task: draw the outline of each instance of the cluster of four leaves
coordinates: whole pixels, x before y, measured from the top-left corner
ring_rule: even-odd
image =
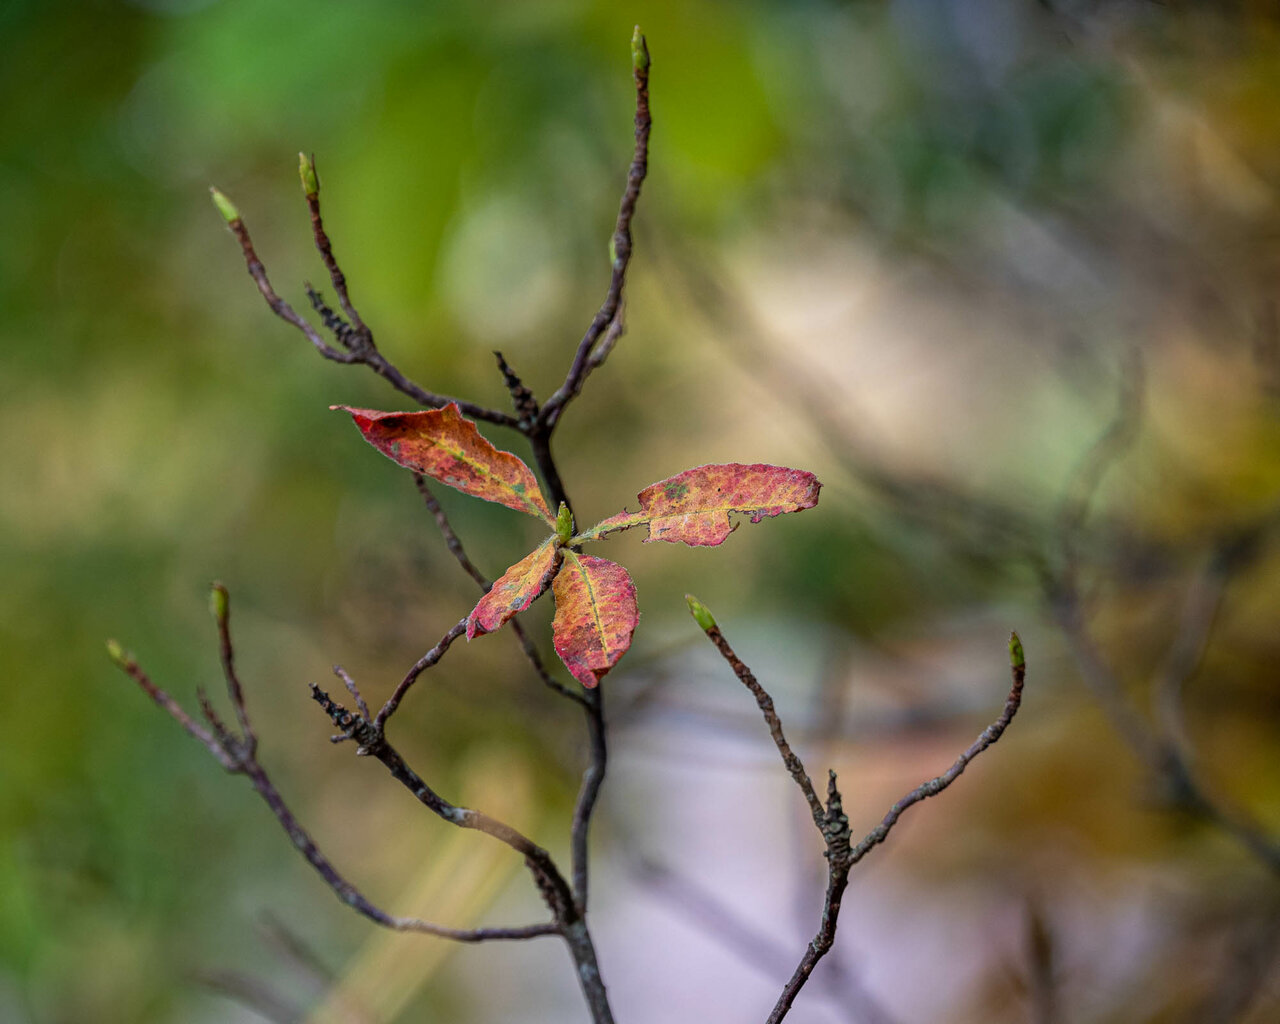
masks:
[[[557,605],[552,627],[555,650],[573,676],[585,686],[593,688],[629,649],[638,618],[635,585],[624,567],[606,559],[579,553],[581,545],[633,527],[648,526],[650,539],[696,546],[718,546],[732,533],[731,513],[745,514],[753,521],[815,506],[821,484],[810,472],[768,465],[719,464],[696,467],[649,486],[639,493],[640,510],[619,513],[576,535],[571,516],[564,506],[553,516],[530,468],[514,454],[494,448],[452,403],[440,409],[408,413],[375,411],[344,406],[370,444],[402,466],[471,495],[541,518],[553,531],[534,551],[506,570],[474,608],[467,620],[467,639],[497,630],[551,587]]]

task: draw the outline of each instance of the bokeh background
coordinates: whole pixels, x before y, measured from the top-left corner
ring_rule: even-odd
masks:
[[[9,1],[0,6],[0,428],[0,632],[7,722],[0,748],[0,1019],[6,1022],[567,1021],[584,1019],[567,957],[554,941],[472,948],[379,933],[332,899],[242,780],[230,779],[108,663],[102,644],[115,636],[180,700],[220,684],[206,586],[224,580],[265,764],[330,856],[383,906],[457,925],[538,920],[537,899],[508,851],[428,817],[375,766],[332,746],[305,689],[339,661],[377,697],[475,600],[403,472],[374,454],[329,404],[405,407],[372,373],[326,363],[263,306],[205,190],[215,182],[240,205],[279,291],[302,306],[302,280],[322,281],[294,171],[299,148],[317,154],[328,226],[360,307],[388,357],[425,386],[500,407],[507,400],[490,352],[499,348],[540,396],[553,390],[607,283],[607,243],[632,143],[628,39],[640,21],[654,53],[652,169],[638,215],[626,337],[563,420],[555,453],[583,518],[612,514],[649,482],[707,461],[764,461],[813,469],[825,484],[817,510],[742,529],[720,550],[676,550],[623,535],[601,551],[631,567],[644,613],[635,648],[606,682],[615,752],[599,822],[592,922],[620,1021],[762,1021],[816,923],[824,866],[751,702],[687,618],[682,594],[697,592],[772,691],[812,774],[834,765],[859,835],[904,791],[946,767],[1004,700],[1008,629],[1021,631],[1030,665],[1027,701],[1012,731],[944,796],[917,809],[855,873],[835,950],[792,1015],[796,1021],[1270,1021],[1279,1013],[1280,883],[1256,855],[1187,809],[1114,728],[1095,691],[1120,692],[1157,732],[1177,707],[1205,787],[1280,837],[1280,557],[1274,528],[1280,503],[1280,24],[1275,3],[982,0],[404,3],[261,0]],[[457,646],[398,716],[397,742],[442,793],[494,810],[561,853],[584,747],[580,718],[533,679],[507,636]],[[509,510],[443,496],[474,561],[494,576],[534,539]],[[1105,673],[1087,686],[1051,600],[1069,550]],[[1086,456],[1126,408],[1108,459]],[[546,650],[549,608],[526,616]]]

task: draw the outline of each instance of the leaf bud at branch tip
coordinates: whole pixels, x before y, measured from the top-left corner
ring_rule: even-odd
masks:
[[[559,507],[556,523],[556,532],[559,543],[563,546],[568,543],[574,532],[574,524],[572,515],[567,505],[563,501]]]
[[[223,584],[216,582],[211,586],[210,599],[210,610],[215,620],[220,624],[225,623],[229,613],[229,593]]]
[[[1025,667],[1025,660],[1023,648],[1019,637],[1016,632],[1011,632],[1009,643],[1009,650],[1011,667],[1015,669],[1021,669]]]
[[[716,621],[707,607],[691,594],[685,594],[686,600],[690,611],[698,625],[705,632],[717,627]]]
[[[631,46],[633,69],[638,72],[648,71],[650,64],[650,58],[645,38],[637,25],[634,30]]]
[[[215,187],[211,187],[210,192],[215,205],[228,224],[241,220],[241,216],[238,210],[225,194]]]
[[[132,656],[127,653],[115,639],[109,639],[106,643],[107,652],[112,661],[119,667],[127,671],[133,661]]]
[[[318,179],[313,155],[309,156],[304,152],[299,152],[299,168],[300,176],[305,195],[309,198],[315,197],[318,193],[319,189]]]

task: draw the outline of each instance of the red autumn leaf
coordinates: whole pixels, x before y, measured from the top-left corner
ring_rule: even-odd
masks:
[[[638,619],[635,587],[627,571],[620,565],[602,558],[578,555],[570,549],[564,549],[564,561],[552,584],[557,609],[552,623],[555,650],[574,677],[587,687],[594,687],[629,648]]]
[[[410,413],[384,412],[341,406],[330,407],[349,412],[366,439],[376,448],[400,465],[444,483],[461,491],[541,518],[554,527],[555,523],[531,470],[514,454],[497,449],[479,433],[474,423],[462,417],[456,404],[452,403],[440,409]]]
[[[560,566],[560,555],[556,537],[552,536],[522,560],[509,568],[480,601],[469,616],[466,635],[470,640],[477,635],[496,631],[518,613],[525,610],[547,589]]]
[[[754,524],[762,519],[813,507],[817,502],[821,484],[811,472],[768,465],[719,464],[694,468],[645,488],[639,495],[641,511],[617,513],[583,533],[577,540],[594,540],[613,532],[648,524],[650,533],[646,540],[680,541],[693,546],[717,546],[731,534],[730,513],[746,513]]]

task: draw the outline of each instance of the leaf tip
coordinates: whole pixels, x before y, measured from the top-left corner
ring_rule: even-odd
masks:
[[[304,152],[299,152],[299,173],[304,193],[308,199],[318,195],[319,189],[318,178],[315,166],[314,155],[309,155]]]
[[[215,187],[210,187],[211,198],[220,213],[229,225],[241,221],[241,215],[236,207],[222,191]]]
[[[707,607],[691,594],[686,594],[685,598],[691,613],[700,628],[705,632],[717,628],[716,620]]]
[[[1011,667],[1016,670],[1025,669],[1025,658],[1022,644],[1016,631],[1011,633],[1008,645]]]

